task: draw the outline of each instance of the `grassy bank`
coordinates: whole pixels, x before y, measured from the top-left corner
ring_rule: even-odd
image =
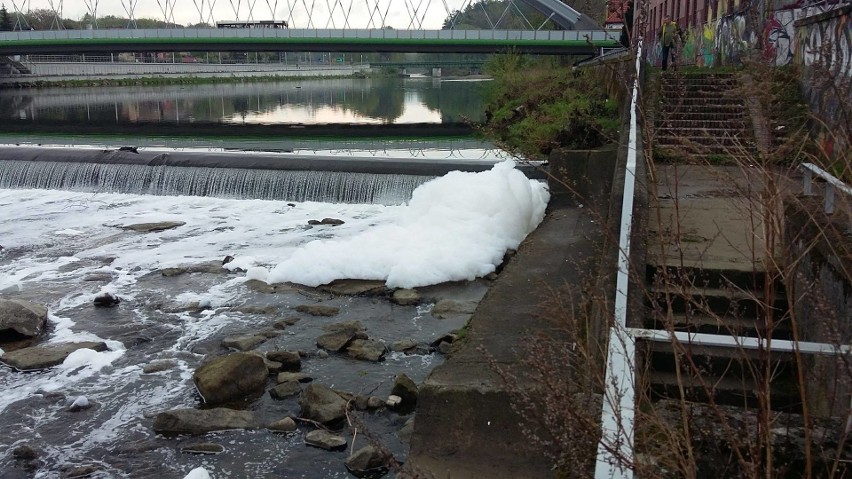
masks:
[[[574,70],[571,66],[561,65],[554,59],[539,59],[513,54],[494,57],[486,66],[484,70],[495,79],[485,86],[486,106],[486,123],[483,128],[486,134],[510,151],[530,157],[544,157],[557,147],[581,149],[598,147],[613,140],[616,136],[619,124],[617,101],[608,97],[605,83],[596,78],[594,72]]]

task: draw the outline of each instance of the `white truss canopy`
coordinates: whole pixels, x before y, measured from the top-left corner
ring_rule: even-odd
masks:
[[[98,28],[98,19],[110,15],[127,18],[127,28],[137,28],[139,18],[151,18],[179,26],[199,23],[213,26],[218,21],[250,22],[264,20],[284,20],[291,28],[314,29],[371,29],[394,28],[400,30],[440,29],[448,18],[450,28],[456,27],[456,12],[471,10],[485,20],[491,29],[504,29],[511,18],[514,30],[520,25],[529,30],[539,29],[549,20],[567,29],[573,29],[581,15],[560,0],[506,0],[496,8],[479,0],[113,0],[104,3],[99,0],[8,0],[14,9],[16,31],[30,29],[24,14],[34,9],[45,9],[52,12],[51,29],[64,29],[63,19],[79,20],[85,15],[94,28]],[[529,18],[530,9],[522,9],[523,5],[534,7],[542,14],[543,22]]]

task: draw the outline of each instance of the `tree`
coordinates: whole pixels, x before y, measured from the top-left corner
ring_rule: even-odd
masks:
[[[0,31],[13,31],[13,26],[9,14],[4,3],[0,8]]]

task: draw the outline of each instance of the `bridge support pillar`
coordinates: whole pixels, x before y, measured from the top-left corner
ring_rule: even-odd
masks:
[[[432,77],[434,78],[438,78],[442,77],[442,68],[440,67],[434,67],[436,68],[432,68]]]

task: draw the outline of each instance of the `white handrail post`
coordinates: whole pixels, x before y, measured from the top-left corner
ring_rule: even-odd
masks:
[[[825,187],[824,200],[824,212],[829,215],[833,214],[835,209],[835,188],[831,183],[827,183]]]
[[[803,178],[803,188],[805,196],[814,196],[813,189],[813,172],[809,169],[805,168]]]

